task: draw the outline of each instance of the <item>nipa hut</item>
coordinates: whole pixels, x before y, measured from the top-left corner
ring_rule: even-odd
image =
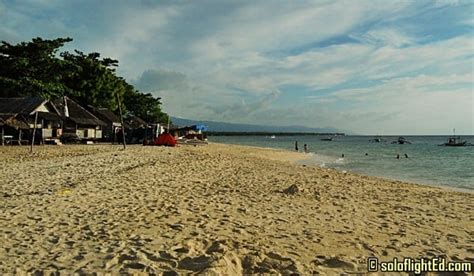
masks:
[[[61,124],[63,119],[56,108],[50,101],[35,97],[20,97],[16,98],[0,98],[0,126],[1,144],[27,144],[32,137],[35,119],[37,119],[37,130],[36,134],[39,142],[43,142],[50,140],[56,140],[61,134]]]
[[[59,111],[61,115],[68,119],[64,121],[63,128],[64,134],[75,135],[82,140],[96,141],[102,139],[102,131],[106,124],[90,112],[71,99],[65,96],[54,101],[54,105],[56,106]]]

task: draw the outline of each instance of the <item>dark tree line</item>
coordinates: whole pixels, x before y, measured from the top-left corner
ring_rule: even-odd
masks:
[[[84,106],[91,105],[98,107],[104,107],[114,111],[118,110],[117,94],[121,101],[126,113],[136,115],[149,122],[166,122],[168,116],[162,112],[160,98],[155,97],[149,93],[141,93],[121,77],[117,75],[115,69],[118,65],[118,61],[108,58],[101,58],[99,53],[92,53],[86,54],[75,49],[74,53],[66,52],[57,53],[65,43],[72,41],[72,38],[59,38],[52,40],[48,40],[40,38],[35,38],[30,42],[22,42],[15,45],[2,41],[0,48],[0,97],[17,97],[32,96],[47,99],[53,99],[63,96],[68,96]]]

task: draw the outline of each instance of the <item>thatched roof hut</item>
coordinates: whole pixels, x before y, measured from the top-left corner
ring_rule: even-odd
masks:
[[[34,97],[21,97],[16,98],[0,98],[0,126],[9,126],[18,129],[29,129],[30,118],[29,117],[37,112],[39,117],[44,116],[52,119],[59,120],[60,118],[59,114],[55,106],[48,101],[40,98]]]
[[[106,108],[102,108],[100,107],[98,108],[90,105],[89,104],[88,109],[91,113],[104,122],[108,124],[119,125],[121,125],[121,122],[120,117],[110,110]]]
[[[106,124],[90,112],[71,99],[65,96],[56,100],[53,102],[62,116],[67,117],[75,123],[81,125],[91,125],[102,126],[106,125]]]

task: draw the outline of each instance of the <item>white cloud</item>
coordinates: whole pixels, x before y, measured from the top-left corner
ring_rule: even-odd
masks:
[[[354,38],[362,40],[366,43],[378,46],[387,46],[396,47],[409,46],[415,43],[415,39],[403,33],[398,30],[391,28],[386,28],[384,29],[378,29],[370,30],[366,33],[360,36],[356,35],[353,36]]]
[[[442,9],[464,9],[473,7],[450,1],[432,3],[407,1],[310,1],[195,2],[171,2],[167,3],[114,1],[73,3],[43,0],[41,2],[22,4],[0,4],[0,14],[5,24],[0,24],[0,35],[10,39],[27,40],[36,35],[72,36],[76,40],[66,49],[77,48],[86,52],[97,51],[104,56],[120,59],[120,66],[118,72],[141,88],[163,98],[165,110],[176,116],[240,122],[283,124],[298,122],[310,126],[333,126],[355,130],[361,133],[373,131],[387,126],[385,132],[412,131],[419,133],[437,132],[451,124],[461,124],[459,128],[472,133],[472,119],[470,129],[464,118],[472,117],[472,82],[474,41],[471,32],[458,32],[424,34],[425,24],[432,24],[424,16]],[[453,31],[460,23],[472,26],[472,19],[461,15],[452,22],[440,16]],[[431,111],[436,105],[440,105],[436,114]],[[284,103],[282,99],[291,99],[292,103]],[[444,118],[454,118],[451,122]],[[302,88],[297,91],[291,87]],[[328,91],[335,91],[331,96]]]

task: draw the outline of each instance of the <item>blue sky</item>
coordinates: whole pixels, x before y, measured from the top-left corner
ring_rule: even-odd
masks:
[[[174,116],[194,119],[276,125],[303,125],[311,127],[330,126],[363,134],[448,134],[456,127],[457,133],[474,134],[474,88],[473,84],[474,56],[474,1],[468,1],[203,1],[92,1],[30,0],[20,1],[0,0],[0,39],[15,43],[39,36],[49,38],[70,36],[74,39],[63,50],[78,49],[85,52],[97,51],[104,56],[118,59],[120,63],[118,73],[141,90],[162,97],[165,110]]]

